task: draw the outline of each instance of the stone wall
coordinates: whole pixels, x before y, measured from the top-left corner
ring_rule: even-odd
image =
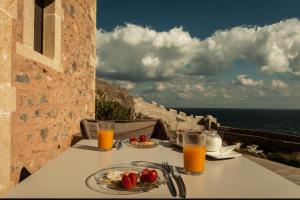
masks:
[[[11,165],[11,118],[12,120],[11,113],[15,111],[16,107],[15,94],[16,96],[15,88],[11,83],[11,75],[12,57],[11,53],[12,47],[12,34],[13,22],[16,18],[16,1],[5,1],[1,0],[0,3],[0,193],[7,190],[10,187],[11,183],[10,169]]]
[[[30,172],[34,172],[46,163],[64,151],[70,146],[72,135],[80,132],[79,121],[84,118],[94,118],[95,108],[95,100],[96,34],[96,0],[55,0],[55,54],[53,60],[34,51],[24,43],[24,14],[24,3],[29,0],[0,0],[0,23],[1,33],[0,42],[1,46],[0,53],[0,69],[1,73],[0,84],[0,135],[0,146],[1,160],[0,171],[4,161],[4,166],[11,166],[6,170],[10,172],[10,181],[14,184],[18,183],[21,167],[26,167]],[[2,63],[4,55],[11,63],[11,67],[2,68]],[[7,102],[12,102],[9,110],[5,111],[1,108],[7,107]],[[8,158],[2,159],[3,151]],[[2,106],[3,96],[7,98]],[[9,16],[9,13],[14,13],[14,17]],[[3,46],[9,50],[2,51]],[[2,39],[8,44],[3,45]],[[2,90],[8,91],[3,94]],[[1,140],[5,135],[5,140]]]
[[[162,105],[160,105],[155,102],[153,102],[149,103],[144,101],[142,97],[136,97],[133,99],[134,103],[134,109],[136,114],[140,113],[145,116],[152,118],[158,119],[162,119],[169,127],[173,131],[177,129],[186,130],[192,129],[195,130],[201,130],[205,128],[207,129],[211,128],[215,128],[220,125],[217,122],[216,118],[213,117],[209,115],[207,116],[199,116],[187,115],[186,113],[172,109],[167,109]]]

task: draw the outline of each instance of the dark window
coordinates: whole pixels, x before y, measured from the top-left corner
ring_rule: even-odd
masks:
[[[34,13],[34,50],[49,57],[53,57],[54,53],[54,31],[55,25],[54,27],[55,17],[55,6],[54,1],[56,0],[35,0]]]
[[[35,0],[34,17],[34,50],[42,54],[43,52],[43,16],[44,4],[44,0]]]

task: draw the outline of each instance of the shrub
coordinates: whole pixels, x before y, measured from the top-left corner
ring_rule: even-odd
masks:
[[[131,108],[127,108],[123,106],[117,101],[109,99],[102,90],[98,89],[96,91],[96,119],[103,120],[131,120],[133,117],[133,112],[132,114]]]
[[[109,98],[102,89],[97,89],[96,92],[96,119],[103,120],[128,120],[145,118],[139,113],[140,114],[135,114],[134,110],[131,108],[127,108],[117,101]]]

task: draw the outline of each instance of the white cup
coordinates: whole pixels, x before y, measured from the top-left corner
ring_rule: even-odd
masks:
[[[206,151],[214,152],[219,151],[221,150],[222,146],[222,141],[221,137],[217,134],[217,131],[212,130],[208,130],[204,132],[206,132],[207,139],[206,137]]]

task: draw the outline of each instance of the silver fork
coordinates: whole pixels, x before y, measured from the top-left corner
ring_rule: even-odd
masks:
[[[120,140],[119,141],[117,144],[117,150],[118,150],[123,146],[123,142],[127,141],[128,139],[127,137],[126,139]]]
[[[119,140],[117,138],[114,142],[112,147],[115,148],[116,148],[118,143],[119,143]]]
[[[166,162],[162,162],[162,168],[167,172],[166,177],[167,180],[166,180],[168,188],[169,188],[169,190],[173,197],[176,197],[177,196],[177,192],[174,184],[170,175],[170,170],[168,166],[168,163]]]

